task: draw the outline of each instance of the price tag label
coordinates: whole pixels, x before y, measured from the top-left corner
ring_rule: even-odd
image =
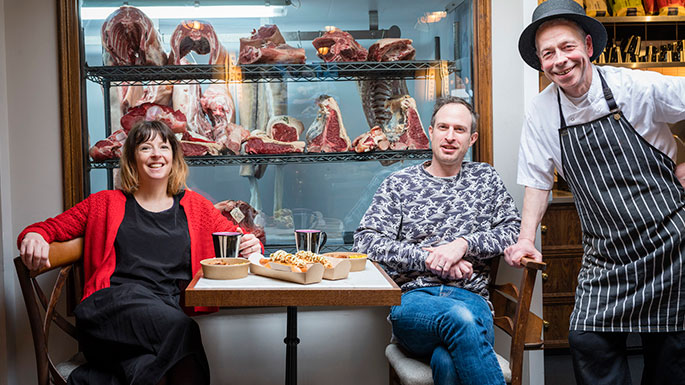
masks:
[[[234,222],[239,223],[246,217],[238,207],[235,207],[234,209],[230,211],[230,212],[231,217],[236,221]]]

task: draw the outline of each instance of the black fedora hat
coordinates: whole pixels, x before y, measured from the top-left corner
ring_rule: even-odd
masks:
[[[584,8],[574,0],[548,0],[539,4],[533,13],[531,24],[527,26],[521,34],[519,40],[519,51],[521,56],[525,62],[536,70],[541,71],[541,66],[536,51],[535,39],[537,30],[542,23],[553,19],[564,18],[575,22],[587,33],[591,36],[593,44],[593,54],[590,60],[593,61],[599,56],[606,46],[607,40],[607,33],[605,27],[597,20],[586,15]]]

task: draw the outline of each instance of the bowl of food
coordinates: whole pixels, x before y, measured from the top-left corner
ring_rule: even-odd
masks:
[[[368,258],[366,254],[355,252],[329,252],[329,253],[322,254],[327,257],[332,258],[348,259],[351,265],[350,272],[362,271],[365,270],[366,262]]]
[[[210,259],[205,259],[200,262],[202,266],[204,278],[224,280],[244,278],[248,275],[249,267],[249,260],[242,258],[208,258]]]

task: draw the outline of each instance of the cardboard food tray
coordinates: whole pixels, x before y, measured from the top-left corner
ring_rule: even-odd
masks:
[[[330,259],[328,260],[346,260],[350,262],[350,272],[354,272],[361,271],[365,270],[366,265],[367,257],[361,258],[346,258],[352,255],[359,255],[364,253],[352,252],[330,252],[322,254]]]
[[[303,273],[299,272],[286,271],[269,268],[263,266],[251,259],[250,268],[250,272],[255,274],[296,283],[301,284],[311,284],[321,282],[324,274],[324,267],[320,264],[314,264],[309,267],[307,271]]]
[[[349,260],[337,258],[327,258],[334,267],[330,269],[324,269],[323,279],[330,280],[336,280],[343,279],[347,278],[351,269],[351,264]]]

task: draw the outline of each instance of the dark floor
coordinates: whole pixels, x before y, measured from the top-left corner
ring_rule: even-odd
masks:
[[[570,355],[568,349],[556,349],[554,350],[545,350],[544,364],[545,368],[545,385],[574,385],[576,384]],[[642,355],[639,346],[640,341],[638,336],[630,335],[628,339],[629,353],[628,359],[633,385],[639,385],[641,377],[643,364]]]

